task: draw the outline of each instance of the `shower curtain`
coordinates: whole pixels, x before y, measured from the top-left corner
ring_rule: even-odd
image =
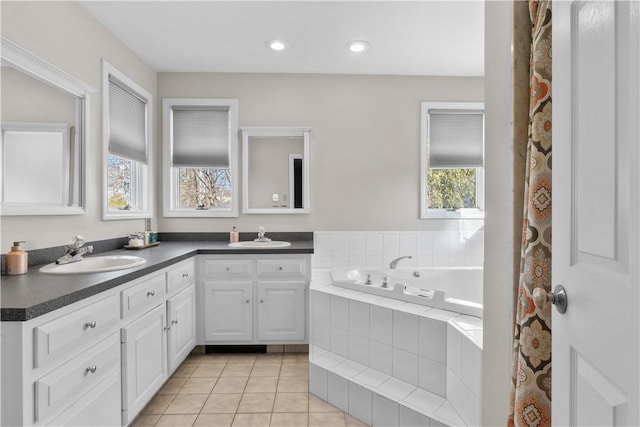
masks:
[[[537,1],[529,0],[532,40],[530,53],[529,114],[524,204],[520,269],[513,330],[512,380],[508,426],[546,427],[551,425],[551,311],[550,304],[543,308],[535,306],[532,296],[534,288],[541,287],[548,293],[551,288],[551,83],[551,1]]]

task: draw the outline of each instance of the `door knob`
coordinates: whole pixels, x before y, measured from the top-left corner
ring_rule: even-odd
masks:
[[[564,314],[566,312],[568,303],[567,296],[565,288],[561,285],[557,285],[554,290],[554,292],[547,293],[540,287],[535,288],[533,292],[533,298],[536,304],[539,308],[543,308],[550,302],[555,306],[557,310],[560,314]]]

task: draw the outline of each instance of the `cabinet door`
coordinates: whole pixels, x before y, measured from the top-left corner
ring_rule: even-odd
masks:
[[[252,341],[252,282],[213,283],[209,282],[205,284],[205,341]]]
[[[122,372],[123,394],[123,421],[125,425],[132,421],[138,413],[167,379],[167,358],[166,330],[166,310],[165,305],[161,304],[127,326],[121,330],[122,346]]]
[[[189,287],[167,301],[167,309],[169,325],[168,338],[168,351],[169,373],[171,374],[187,356],[195,346],[195,285],[190,285]]]
[[[305,339],[305,281],[282,281],[276,282],[258,281],[258,298],[259,302],[258,315],[258,340],[279,341],[288,341],[292,340],[299,341]]]
[[[121,422],[121,390],[120,373],[114,369],[97,386],[81,396],[78,400],[55,419],[46,425],[55,426],[74,426],[78,427],[93,426],[118,426]]]

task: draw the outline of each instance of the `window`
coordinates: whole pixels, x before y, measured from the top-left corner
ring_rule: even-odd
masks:
[[[480,103],[439,103],[423,102],[421,106],[422,121],[421,154],[421,218],[482,218],[484,197],[484,105]]]
[[[152,103],[152,96],[137,84],[105,61],[103,61],[103,156],[105,163],[103,171],[103,220],[152,217],[152,161],[149,146],[151,131],[151,123],[149,107]]]
[[[237,99],[163,99],[163,139],[165,195],[164,204],[164,217],[238,217],[237,176],[237,128]]]

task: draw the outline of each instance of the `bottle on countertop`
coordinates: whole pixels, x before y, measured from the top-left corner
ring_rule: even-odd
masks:
[[[232,229],[232,230],[230,233],[230,243],[240,242],[239,241],[239,233],[236,228],[235,225]]]
[[[5,273],[8,275],[18,275],[27,273],[28,269],[28,253],[20,249],[20,244],[26,242],[22,241],[14,241],[10,252],[7,253],[5,259]]]

